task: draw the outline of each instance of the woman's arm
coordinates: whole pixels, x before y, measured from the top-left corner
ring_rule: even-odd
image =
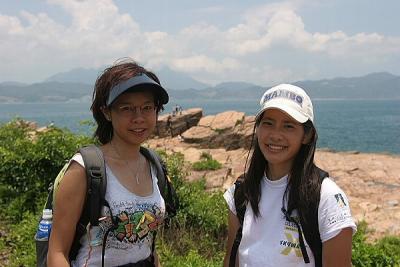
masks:
[[[54,267],[69,266],[69,262],[68,258],[70,249],[74,238],[77,223],[81,215],[86,195],[86,173],[84,168],[75,161],[70,165],[61,182],[56,194],[55,205],[53,209],[53,222],[49,244],[47,260],[47,267]]]
[[[153,253],[154,257],[154,263],[155,267],[162,267],[157,253],[155,249],[154,251],[154,255]]]
[[[237,217],[233,212],[229,210],[228,219],[228,236],[226,248],[226,253],[224,259],[224,267],[229,267],[229,263],[232,246],[236,236],[237,230],[238,230],[240,225],[239,221]],[[238,264],[238,255],[236,258],[236,266],[240,266]]]
[[[351,227],[341,229],[341,232],[336,236],[324,242],[322,246],[322,262],[324,267],[339,266],[348,267],[352,266],[351,262],[352,246],[352,235],[353,231]]]

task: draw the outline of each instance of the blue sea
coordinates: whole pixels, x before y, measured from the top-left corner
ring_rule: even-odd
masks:
[[[319,136],[318,147],[341,151],[377,152],[382,153],[400,154],[400,100],[314,100],[315,121]],[[39,127],[53,123],[57,126],[67,128],[74,132],[90,134],[92,130],[91,126],[81,124],[82,121],[92,120],[89,108],[91,103],[35,103],[13,104],[0,104],[0,123],[4,123],[16,117],[38,122]],[[229,110],[243,111],[248,115],[253,115],[257,112],[258,106],[257,100],[231,101],[210,101],[198,100],[176,102],[172,99],[165,109],[164,113],[172,111],[172,107],[178,104],[185,109],[193,107],[201,107],[205,115],[210,115]]]

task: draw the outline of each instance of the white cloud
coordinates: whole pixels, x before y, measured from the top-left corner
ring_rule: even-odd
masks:
[[[16,35],[20,33],[23,29],[23,28],[20,22],[16,17],[12,17],[8,16],[0,15],[0,32],[4,37],[9,36],[11,37]]]
[[[204,55],[197,55],[195,56],[189,56],[191,57],[173,59],[172,64],[173,68],[185,72],[193,72],[204,71],[210,73],[218,74],[223,72],[227,70],[236,70],[239,66],[239,62],[232,58],[225,58],[220,61],[218,61],[212,58],[208,57]]]
[[[226,29],[221,29],[211,24],[203,22],[195,22],[174,34],[160,31],[144,31],[131,15],[123,12],[110,0],[48,0],[48,4],[60,6],[71,17],[70,24],[65,25],[44,12],[36,14],[24,11],[17,16],[0,15],[0,62],[0,81],[13,80],[38,81],[59,71],[65,71],[75,67],[96,67],[110,64],[119,58],[130,56],[145,65],[156,69],[166,65],[176,70],[186,72],[203,81],[210,82],[220,82],[226,80],[242,80],[267,83],[296,80],[296,79],[316,77],[328,66],[338,69],[342,65],[358,67],[361,63],[363,68],[376,66],[399,58],[400,46],[400,37],[388,37],[378,33],[358,33],[351,35],[340,29],[328,33],[309,32],[298,10],[305,1],[289,1],[275,3],[244,10],[236,25]],[[205,13],[221,12],[222,7],[216,6],[197,11]]]
[[[27,73],[23,76],[27,80],[43,79],[55,72],[77,67],[95,67],[110,63],[119,58],[134,54],[138,60],[145,60],[139,51],[145,49],[146,44],[141,41],[144,37],[138,24],[127,14],[121,14],[112,1],[103,0],[99,1],[85,1],[51,0],[50,3],[60,5],[72,18],[70,25],[63,25],[57,22],[44,13],[34,14],[25,11],[20,13],[20,17],[12,17],[2,16],[0,22],[0,29],[9,29],[0,31],[3,42],[0,43],[0,51],[10,51],[10,53],[1,53],[2,60],[7,59],[13,69],[20,69]],[[9,73],[6,77],[0,77],[1,80],[17,79],[21,77],[20,73],[9,71],[10,66],[2,64],[0,70],[4,73]],[[22,26],[21,19],[26,21],[26,26]]]

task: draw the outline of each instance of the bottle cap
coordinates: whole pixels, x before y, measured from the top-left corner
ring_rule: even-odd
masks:
[[[42,218],[45,219],[51,219],[52,217],[52,210],[50,209],[45,209],[43,210],[43,214]]]

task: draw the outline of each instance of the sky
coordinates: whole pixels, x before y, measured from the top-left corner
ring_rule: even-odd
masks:
[[[214,85],[225,81],[243,81],[261,85],[272,85],[276,83],[342,77],[362,76],[369,73],[386,71],[400,76],[400,19],[398,15],[400,0],[303,0],[271,1],[249,0],[244,1],[226,0],[209,1],[165,0],[138,1],[134,0],[14,0],[0,0],[0,82],[13,81],[28,83],[40,82],[55,74],[77,68],[95,69],[110,65],[120,58],[129,57],[155,72],[167,67],[175,71],[184,73],[199,81]]]

